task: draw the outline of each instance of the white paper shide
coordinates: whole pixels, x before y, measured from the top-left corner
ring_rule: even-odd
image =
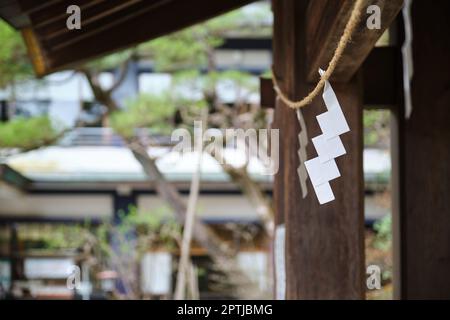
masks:
[[[322,134],[311,139],[317,152],[318,156],[305,162],[306,169],[308,173],[316,195],[320,204],[324,204],[334,200],[335,197],[330,185],[330,181],[337,178],[341,175],[336,163],[334,159],[347,153],[339,136],[350,131],[349,127],[336,96],[329,82],[326,80],[324,88],[323,97],[327,110],[326,112],[321,114],[316,117],[322,132]],[[324,72],[323,70],[318,70],[322,77]]]

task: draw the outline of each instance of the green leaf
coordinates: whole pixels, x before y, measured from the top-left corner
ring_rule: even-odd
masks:
[[[42,116],[44,117],[26,118],[19,117],[4,123],[0,123],[0,148],[7,148],[32,149],[51,144],[58,136],[61,132],[50,119],[48,116]]]
[[[0,19],[0,37],[1,41],[0,50],[0,88],[4,88],[24,79],[31,77],[33,74],[33,69],[30,61],[28,57],[26,48],[19,32],[16,31],[5,22]]]
[[[115,131],[125,137],[130,138],[134,136],[134,128],[152,128],[153,132],[162,133],[169,133],[172,127],[171,119],[173,118],[175,111],[175,106],[173,102],[167,94],[157,95],[143,94],[128,102],[125,110],[114,112],[111,117],[111,124]]]

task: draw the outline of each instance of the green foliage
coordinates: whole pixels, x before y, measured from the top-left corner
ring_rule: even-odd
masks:
[[[48,117],[44,116],[43,117],[27,118],[16,118],[8,122],[0,123],[0,148],[16,148],[28,150],[40,147],[52,143],[58,136],[60,132]]]
[[[171,73],[173,77],[170,94],[166,93],[159,95],[144,94],[127,103],[126,110],[115,112],[111,115],[110,122],[115,131],[125,137],[130,138],[134,136],[135,128],[151,128],[155,132],[162,134],[169,133],[174,124],[174,117],[177,111],[188,116],[189,121],[198,117],[199,111],[208,106],[211,107],[215,102],[217,86],[219,82],[228,86],[233,86],[236,92],[248,94],[257,90],[257,83],[253,77],[246,73],[235,71],[220,72],[216,70],[213,51],[222,44],[226,35],[240,29],[243,22],[252,28],[257,27],[262,11],[257,9],[254,14],[259,17],[251,21],[247,20],[242,11],[239,10],[164,37],[159,38],[141,45],[135,50],[136,56],[151,58],[157,70]],[[105,67],[109,64],[98,61],[94,65],[90,64],[89,68]],[[200,73],[199,69],[206,69],[207,73]],[[120,57],[116,56],[116,62]]]
[[[208,37],[205,33],[204,28],[198,26],[174,34],[166,37],[162,37],[142,46],[142,51],[149,51],[151,55],[155,57],[155,66],[156,70],[171,71],[187,68],[191,68],[195,66],[204,66],[207,62],[207,54],[208,48],[220,45],[221,41],[220,38],[212,37]]]
[[[126,50],[108,55],[104,57],[99,58],[84,64],[84,68],[89,70],[93,73],[103,72],[102,71],[115,69],[116,67],[129,60],[134,53],[134,49],[129,49],[131,50]]]
[[[145,55],[149,55],[155,59],[155,66],[157,70],[172,72],[176,70],[203,67],[207,67],[213,49],[223,44],[223,38],[228,31],[237,29],[237,23],[242,15],[238,10],[221,17],[210,20],[167,36],[156,39],[140,46],[139,51]]]
[[[173,74],[172,86],[171,91],[173,96],[179,105],[181,101],[188,101],[192,104],[205,98],[203,94],[210,92],[215,92],[219,83],[224,84],[233,88],[235,92],[238,91],[257,92],[258,88],[258,84],[253,76],[245,72],[234,70],[220,71],[213,71],[203,74],[196,70],[185,70]],[[194,92],[199,92],[203,95],[198,99],[185,100],[184,96],[187,91]]]
[[[102,254],[108,257],[118,254],[118,252],[114,252],[111,246],[111,236],[115,237],[119,246],[119,252],[124,254],[133,253],[138,257],[140,253],[145,252],[153,248],[162,247],[169,250],[176,247],[178,239],[181,233],[181,227],[170,214],[166,207],[162,207],[151,210],[151,212],[141,212],[134,206],[130,206],[127,215],[123,212],[119,213],[121,221],[119,225],[114,225],[110,222],[103,222],[96,230],[95,234],[96,240]]]
[[[199,99],[186,98],[186,92],[189,92],[191,96],[194,92],[203,92],[206,88],[211,86],[211,82],[215,82],[215,79],[210,78],[210,81],[203,81],[206,79],[202,76],[201,72],[195,69],[189,69],[172,73],[171,88],[171,97],[175,100],[177,104],[184,103],[191,103]],[[200,99],[204,98],[201,95]]]
[[[161,94],[141,94],[135,99],[128,102],[125,110],[114,112],[111,116],[111,124],[115,131],[122,136],[129,138],[133,137],[135,128],[151,128],[153,132],[163,134],[169,134],[175,125],[174,122],[175,113],[179,111],[184,115],[183,119],[198,119],[201,111],[212,103],[208,98],[208,94],[214,94],[219,82],[233,88],[235,92],[241,92],[243,95],[257,91],[257,83],[251,75],[239,71],[211,72],[203,74],[196,70],[186,70],[175,73],[173,76],[170,94],[166,92]]]
[[[256,8],[250,13],[244,13],[243,10],[236,10],[229,13],[164,37],[159,38],[144,44],[139,47],[139,51],[145,56],[151,56],[154,60],[156,69],[162,71],[171,72],[183,69],[189,69],[201,67],[208,68],[208,64],[212,58],[213,49],[218,47],[223,44],[224,39],[227,35],[250,34],[254,36],[262,33],[266,35],[270,35],[270,24],[265,28],[262,22],[271,17],[270,6],[263,5]]]
[[[246,95],[256,92],[258,88],[258,83],[253,76],[247,73],[233,70],[223,72],[218,70],[215,60],[214,50],[222,44],[226,36],[238,34],[244,29],[257,29],[261,23],[261,16],[266,11],[256,10],[251,16],[257,16],[257,19],[250,19],[249,13],[245,14],[241,9],[228,14],[164,37],[155,40],[141,46],[138,50],[145,56],[150,56],[157,70],[172,74],[171,97],[176,109],[185,123],[193,123],[193,119],[199,119],[201,111],[207,106],[211,114],[215,111],[214,120],[227,125],[233,112],[238,113],[238,107],[231,111],[229,106],[221,105],[220,100],[217,94],[218,85],[231,88],[237,95],[236,105],[246,100]],[[134,122],[130,121],[126,123],[130,126]],[[203,68],[207,72],[200,72]]]
[[[364,145],[367,147],[385,147],[385,148],[389,146],[389,138],[390,134],[389,127],[389,122],[390,116],[389,111],[383,110],[364,110],[364,115],[363,119],[364,125]]]
[[[262,78],[271,79],[273,75],[272,72],[272,70],[266,70],[261,76]]]
[[[36,148],[51,143],[59,134],[58,130],[48,117],[38,117],[34,118],[18,118],[6,123],[0,123],[0,148],[17,148],[27,150]],[[33,69],[20,33],[15,30],[6,23],[0,20],[0,38],[1,42],[0,49],[0,88],[4,88],[8,86],[13,86],[18,82],[33,77]]]
[[[0,49],[0,88],[3,88],[13,83],[24,79],[31,76],[33,72],[32,66],[28,57],[27,54],[26,48],[19,33],[2,20],[0,20],[0,38],[1,42]]]
[[[88,244],[95,249],[95,254],[99,255],[97,258],[104,260],[113,255],[133,253],[138,257],[140,253],[145,252],[153,248],[160,247],[170,250],[176,247],[181,233],[181,228],[169,211],[166,207],[155,208],[148,212],[139,211],[135,206],[130,206],[127,213],[123,212],[119,213],[121,221],[117,226],[108,220],[103,221],[100,225],[94,226],[87,221],[83,224],[65,225],[66,224],[54,225],[45,229],[37,234],[35,238],[41,244],[40,249],[53,250],[71,250],[80,249],[84,247]],[[114,252],[115,248],[111,247],[111,237],[113,236],[118,240],[120,252]]]
[[[392,222],[391,215],[386,215],[385,217],[378,221],[374,224],[374,229],[376,232],[376,236],[374,240],[374,247],[378,249],[386,251],[387,249],[388,251],[392,244]]]
[[[50,232],[46,232],[41,234],[41,239],[45,245],[45,249],[53,250],[76,249],[81,248],[85,243],[87,239],[90,226],[88,225],[76,224],[78,225],[57,225],[53,226]]]
[[[168,133],[172,127],[171,120],[175,112],[175,105],[168,94],[155,95],[147,94],[142,94],[135,99],[128,102],[126,110],[116,111],[111,116],[111,124],[115,131],[119,133],[122,136],[129,138],[134,137],[134,128],[146,128],[151,127],[155,132],[162,133]]]
[[[123,216],[122,232],[127,232],[131,229],[133,229],[136,236],[141,239],[141,246],[143,250],[147,250],[153,246],[163,246],[167,249],[171,249],[175,247],[177,238],[181,235],[181,227],[177,222],[169,209],[165,206],[155,208],[148,212],[139,211],[137,207],[131,206],[127,215]]]
[[[254,77],[248,73],[236,70],[228,70],[218,74],[218,80],[225,81],[229,83],[237,89],[245,89],[251,92],[257,92],[258,88],[258,83],[254,81],[256,77]]]

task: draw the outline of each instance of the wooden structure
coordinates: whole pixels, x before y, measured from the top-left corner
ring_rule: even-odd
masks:
[[[65,0],[50,0],[46,1],[32,0],[18,0],[0,4],[1,17],[16,27],[21,29],[30,52],[37,75],[41,76],[105,54],[114,51],[136,45],[140,43],[192,25],[252,2],[252,0],[239,0],[219,1],[197,0],[184,1],[176,0],[82,0],[77,1]],[[79,5],[82,13],[82,28],[78,30],[69,30],[66,25],[67,14],[66,9],[73,4]]]
[[[402,297],[414,299],[426,298],[445,299],[450,298],[450,277],[448,273],[450,266],[450,129],[449,124],[450,118],[450,38],[444,35],[450,31],[450,2],[441,0],[428,3],[414,0],[412,8],[414,75],[412,82],[412,100],[413,110],[410,120],[405,120],[402,114],[402,104],[396,112],[396,127],[398,135],[397,147],[398,153],[396,160],[399,186],[398,203],[400,238],[397,242],[400,256],[400,276]]]
[[[384,30],[367,30],[365,19],[361,20],[352,44],[346,51],[332,79],[340,81],[333,86],[344,110],[352,133],[341,137],[348,151],[347,155],[337,160],[343,178],[331,182],[337,200],[325,205],[320,206],[311,187],[306,198],[302,200],[297,171],[300,162],[297,157],[299,125],[294,111],[281,104],[276,107],[276,122],[281,131],[282,160],[277,179],[283,182],[274,189],[276,202],[282,204],[278,210],[278,219],[286,224],[286,274],[287,280],[286,297],[290,299],[339,298],[354,299],[365,298],[365,285],[363,215],[363,180],[362,157],[363,136],[362,125],[363,96],[362,77],[358,70]],[[274,1],[274,74],[282,83],[282,90],[298,101],[312,89],[311,81],[315,79],[318,67],[326,67],[332,56],[338,40],[342,34],[354,1]],[[320,98],[303,111],[309,138],[321,134],[315,115],[326,110]],[[401,8],[401,1],[379,1],[389,8],[383,18],[383,27],[387,27]],[[315,154],[311,142],[307,150],[309,159]]]
[[[394,116],[393,127],[393,162],[395,289],[397,298],[450,298],[450,148],[450,107],[450,76],[449,72],[450,50],[450,4],[447,0],[413,1],[412,10],[414,77],[412,81],[413,112],[410,119],[405,119],[403,110],[401,60],[401,19],[395,19],[403,5],[403,0],[367,0],[367,5],[376,4],[381,8],[382,30],[369,30],[366,26],[366,13],[331,80],[352,131],[342,137],[348,154],[337,161],[343,177],[331,183],[336,193],[336,201],[319,207],[311,187],[307,197],[302,200],[297,176],[298,158],[297,154],[299,126],[293,111],[281,105],[275,110],[275,122],[280,130],[281,142],[280,169],[275,180],[276,224],[286,224],[287,299],[343,298],[356,299],[365,297],[365,267],[363,247],[362,130],[362,111],[365,106],[389,108]],[[73,34],[64,28],[65,9],[70,1],[62,0],[45,1],[15,0],[0,7],[0,15],[24,32],[38,74],[42,75],[182,28],[250,2],[245,0],[139,1],[80,1],[87,26]],[[317,69],[326,67],[340,38],[354,2],[350,0],[272,0],[274,19],[273,47],[274,55],[274,70],[284,92],[292,99],[299,99],[308,93],[317,79]],[[315,136],[319,131],[315,116],[325,110],[319,98],[303,110],[309,136]],[[374,48],[376,41],[392,23],[391,34],[398,40],[386,48]],[[310,143],[307,150],[309,159],[315,155]]]

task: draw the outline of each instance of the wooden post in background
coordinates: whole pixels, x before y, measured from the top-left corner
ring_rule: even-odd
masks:
[[[275,178],[274,200],[277,216],[283,215],[286,228],[286,274],[287,280],[286,299],[364,299],[364,240],[362,147],[362,91],[360,77],[355,75],[349,83],[333,85],[352,132],[340,136],[348,153],[336,160],[342,176],[331,183],[337,200],[321,206],[318,201],[308,178],[308,197],[302,199],[297,170],[299,163],[297,151],[299,147],[298,137],[299,126],[295,112],[283,105],[278,105],[275,111],[275,119],[280,132],[280,161],[280,170]],[[306,13],[309,0],[273,0],[274,22],[273,48],[274,52],[274,75],[278,78],[283,91],[292,99],[299,99],[308,93],[312,86],[306,82],[307,71],[306,62]],[[319,96],[313,104],[302,109],[308,132],[308,139],[321,133],[315,116],[327,110]],[[307,150],[309,159],[317,155],[310,141]]]
[[[398,115],[399,153],[400,215],[401,299],[450,299],[450,71],[450,14],[450,2],[446,0],[430,1],[412,1],[413,54],[414,74],[411,85],[413,110],[410,119],[405,119],[403,114]]]

